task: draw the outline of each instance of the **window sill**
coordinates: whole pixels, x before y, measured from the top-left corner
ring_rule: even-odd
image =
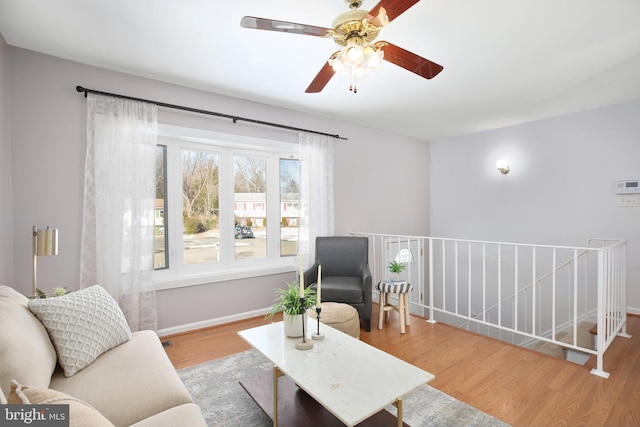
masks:
[[[295,266],[289,265],[278,266],[247,268],[202,274],[195,274],[179,276],[167,276],[163,277],[160,271],[154,279],[155,287],[156,291],[163,290],[174,289],[184,287],[201,285],[264,276],[276,274],[287,273],[296,271]]]

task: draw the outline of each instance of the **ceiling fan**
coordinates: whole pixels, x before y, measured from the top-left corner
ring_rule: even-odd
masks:
[[[242,18],[240,27],[306,35],[333,39],[340,49],[332,54],[305,91],[307,93],[316,93],[321,91],[337,71],[349,76],[351,81],[350,90],[357,94],[356,79],[375,68],[382,59],[395,64],[426,79],[434,78],[444,67],[386,41],[374,41],[383,27],[419,1],[420,0],[381,0],[371,11],[359,10],[363,0],[344,0],[350,10],[336,17],[331,28],[327,28],[276,20],[247,16]]]

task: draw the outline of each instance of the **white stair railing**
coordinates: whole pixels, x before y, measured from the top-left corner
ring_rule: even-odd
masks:
[[[597,367],[592,373],[606,378],[609,374],[603,370],[603,355],[616,336],[630,337],[626,332],[626,242],[621,240],[591,239],[588,247],[553,246],[426,237],[355,232],[351,235],[366,236],[370,242],[370,265],[374,283],[391,277],[386,265],[402,251],[404,255],[411,254],[411,260],[399,279],[411,281],[414,289],[409,297],[410,311],[429,318],[429,322],[441,321],[460,327],[474,326],[476,332],[525,346],[532,341],[542,341],[597,356]],[[597,324],[596,347],[592,348],[578,341],[578,326],[582,321]],[[559,332],[568,333],[571,339],[560,339]]]

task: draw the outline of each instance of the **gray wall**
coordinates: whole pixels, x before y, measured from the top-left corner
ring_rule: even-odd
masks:
[[[615,238],[628,240],[628,305],[631,312],[640,313],[640,208],[618,208],[613,184],[618,180],[640,179],[640,100],[614,106],[456,138],[431,144],[431,235],[442,237],[557,245],[586,246],[589,238]],[[503,176],[494,168],[497,158],[508,158],[512,172]]]
[[[387,232],[425,235],[429,234],[429,143],[333,120],[137,77],[55,58],[17,48],[4,46],[0,52],[0,62],[9,68],[10,102],[3,95],[3,105],[10,105],[12,185],[6,185],[4,167],[0,194],[13,191],[12,211],[0,212],[0,224],[10,223],[13,231],[13,243],[0,242],[0,262],[7,263],[13,253],[14,276],[4,279],[20,291],[29,294],[31,280],[30,235],[32,225],[60,228],[60,256],[39,258],[39,285],[44,288],[59,286],[78,287],[84,163],[86,144],[86,100],[74,88],[79,85],[94,89],[161,101],[299,127],[340,134],[350,140],[337,142],[335,153],[335,198],[336,234],[346,234],[352,231]],[[294,278],[293,273],[165,290],[158,292],[159,328],[164,329],[216,319],[229,319],[236,315],[268,307],[273,300],[273,289]],[[173,110],[159,109],[159,121],[164,123],[296,142],[297,135],[291,132]],[[3,132],[0,160],[7,161],[7,138]],[[2,197],[3,210],[7,210],[5,200],[12,199]],[[395,157],[388,157],[391,149]]]
[[[11,150],[9,124],[9,71],[8,48],[1,34],[0,37],[0,285],[8,285],[13,283],[13,262],[12,239],[12,218],[11,201],[12,197],[11,178]]]

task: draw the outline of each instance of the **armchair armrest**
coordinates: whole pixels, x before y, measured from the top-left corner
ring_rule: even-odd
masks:
[[[364,295],[363,294],[365,308],[363,311],[371,317],[372,291],[372,277],[368,263],[362,265],[361,273],[363,285],[363,289]]]
[[[319,263],[315,263],[310,267],[306,270],[305,270],[303,274],[304,276],[304,282],[305,288],[317,282],[317,275]]]

